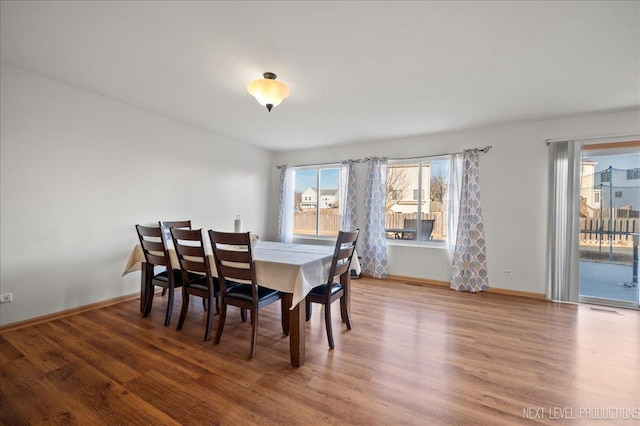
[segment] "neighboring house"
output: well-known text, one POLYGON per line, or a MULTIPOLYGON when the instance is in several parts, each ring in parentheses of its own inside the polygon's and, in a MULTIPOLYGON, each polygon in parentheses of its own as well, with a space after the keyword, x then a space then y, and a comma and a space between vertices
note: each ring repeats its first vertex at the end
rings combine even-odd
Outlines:
MULTIPOLYGON (((400 179, 408 183, 405 188, 392 189, 391 197, 394 203, 389 209, 396 213, 416 213, 418 204, 419 194, 418 184, 419 182, 419 168, 414 164, 400 165, 402 164, 394 164, 392 167, 396 169, 396 173, 406 174, 406 178, 400 179)), ((424 163, 422 175, 422 199, 421 213, 430 213, 430 165, 424 163)))
POLYGON ((589 160, 585 160, 581 162, 581 187, 580 191, 581 199, 580 212, 582 216, 590 218, 595 216, 594 211, 599 210, 600 206, 600 189, 595 190, 594 183, 594 177, 596 162, 589 160))
MULTIPOLYGON (((324 209, 338 207, 339 191, 335 189, 329 189, 327 190, 321 190, 319 208, 324 209)), ((300 210, 309 209, 315 209, 318 202, 318 196, 316 188, 310 187, 301 193, 300 210)))
POLYGON ((602 208, 608 210, 611 205, 614 209, 633 210, 640 210, 640 167, 628 169, 616 169, 600 168, 596 170, 596 162, 587 160, 582 162, 582 182, 580 190, 580 194, 592 209, 598 211, 602 208))

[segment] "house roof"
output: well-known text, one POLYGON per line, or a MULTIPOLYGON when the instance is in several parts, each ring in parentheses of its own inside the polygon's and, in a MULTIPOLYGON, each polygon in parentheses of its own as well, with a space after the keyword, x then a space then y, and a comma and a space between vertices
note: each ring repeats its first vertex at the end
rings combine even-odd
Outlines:
MULTIPOLYGON (((336 196, 335 195, 340 191, 337 189, 324 189, 320 191, 321 196, 326 195, 336 196)), ((304 193, 310 190, 314 192, 315 193, 317 193, 317 189, 314 187, 309 187, 302 192, 303 193, 304 193)))

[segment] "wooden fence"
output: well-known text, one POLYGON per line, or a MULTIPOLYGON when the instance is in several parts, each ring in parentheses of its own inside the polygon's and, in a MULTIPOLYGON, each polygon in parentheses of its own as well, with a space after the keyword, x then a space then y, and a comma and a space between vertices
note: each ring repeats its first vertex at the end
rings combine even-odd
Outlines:
MULTIPOLYGON (((316 211, 296 211, 294 214, 294 234, 315 235, 317 216, 316 211)), ((339 228, 340 216, 339 218, 338 209, 321 209, 320 218, 320 235, 337 235, 339 228)), ((422 214, 422 219, 434 219, 434 227, 432 235, 434 240, 444 239, 445 233, 444 212, 434 212, 427 214, 422 214)), ((404 228, 404 219, 417 219, 417 213, 386 213, 385 228, 404 228)))
POLYGON ((607 219, 602 220, 598 219, 580 218, 580 244, 585 244, 603 242, 608 242, 611 236, 614 244, 631 244, 633 239, 631 233, 637 233, 639 229, 639 218, 619 218, 611 220, 607 219))

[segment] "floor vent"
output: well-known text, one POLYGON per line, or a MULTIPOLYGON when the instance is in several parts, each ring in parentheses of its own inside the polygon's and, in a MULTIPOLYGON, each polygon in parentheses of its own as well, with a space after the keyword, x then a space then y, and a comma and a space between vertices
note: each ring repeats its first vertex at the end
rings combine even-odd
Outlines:
POLYGON ((588 310, 600 312, 612 313, 618 315, 622 315, 622 314, 615 310, 608 309, 595 307, 587 307, 588 310))

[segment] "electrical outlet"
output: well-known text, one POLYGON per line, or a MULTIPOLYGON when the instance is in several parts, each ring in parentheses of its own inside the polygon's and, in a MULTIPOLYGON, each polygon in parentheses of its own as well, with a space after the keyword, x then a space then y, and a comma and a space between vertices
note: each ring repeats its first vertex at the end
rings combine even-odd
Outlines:
POLYGON ((505 269, 502 271, 503 275, 510 276, 512 275, 512 270, 508 269, 505 269))
POLYGON ((13 301, 12 294, 13 293, 7 293, 5 294, 1 294, 0 297, 0 302, 1 304, 8 303, 13 301))

